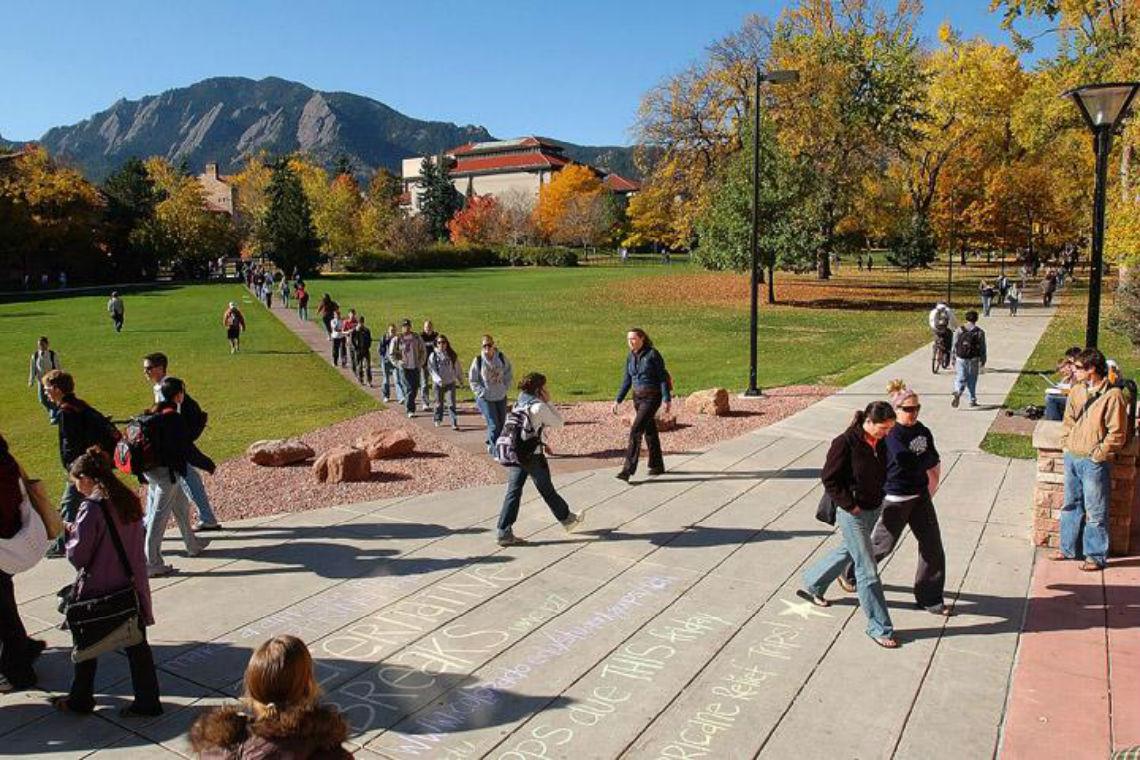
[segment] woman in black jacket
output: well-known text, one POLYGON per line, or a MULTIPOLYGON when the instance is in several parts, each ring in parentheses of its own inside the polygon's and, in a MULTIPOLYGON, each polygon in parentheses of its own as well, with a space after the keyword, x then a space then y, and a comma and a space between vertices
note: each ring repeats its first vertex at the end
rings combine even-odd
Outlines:
MULTIPOLYGON (((30 688, 36 684, 36 675, 33 669, 33 662, 43 651, 46 645, 42 640, 29 638, 19 613, 11 575, 0 570, 0 695, 13 690, 30 688)), ((12 539, 22 527, 21 516, 21 507, 25 497, 21 485, 21 477, 19 465, 10 453, 6 440, 0 435, 0 539, 12 539)))
POLYGON ((831 605, 823 596, 830 584, 838 578, 849 562, 854 564, 860 606, 868 618, 867 634, 880 646, 892 649, 898 647, 871 545, 871 534, 880 510, 887 473, 887 455, 885 438, 895 424, 896 414, 889 402, 877 401, 856 413, 848 429, 832 441, 821 476, 826 494, 836 506, 836 523, 842 532, 843 543, 806 570, 803 575, 803 588, 796 594, 818 606, 825 607, 831 605))
POLYGON ((616 477, 627 482, 636 471, 643 435, 648 445, 648 474, 654 476, 664 473, 663 457, 655 417, 658 410, 663 406, 666 414, 670 411, 671 399, 668 375, 663 358, 647 334, 641 328, 631 328, 627 334, 627 343, 630 349, 626 362, 622 383, 612 408, 614 415, 632 387, 635 416, 631 425, 627 450, 623 466, 616 477))
POLYGON ((216 465, 197 449, 183 415, 177 413, 185 394, 185 387, 180 379, 168 376, 162 380, 159 393, 163 400, 146 411, 155 419, 149 426, 148 435, 153 438, 155 461, 144 473, 143 477, 148 484, 146 519, 146 552, 148 577, 157 577, 171 574, 175 568, 163 562, 161 550, 164 533, 172 511, 181 533, 189 557, 197 556, 209 543, 209 539, 200 539, 194 534, 189 517, 189 502, 180 481, 186 474, 188 466, 192 465, 213 474, 216 465))

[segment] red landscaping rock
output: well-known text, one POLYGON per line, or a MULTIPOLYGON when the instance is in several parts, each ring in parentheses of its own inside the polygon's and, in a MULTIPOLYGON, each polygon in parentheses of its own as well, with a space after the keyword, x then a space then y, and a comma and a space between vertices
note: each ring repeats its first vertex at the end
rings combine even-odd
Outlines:
POLYGON ((726 389, 719 388, 692 392, 685 400, 684 407, 687 413, 716 416, 726 416, 730 410, 728 393, 726 389))
POLYGON ((366 452, 369 459, 374 460, 392 458, 406 455, 412 453, 416 447, 415 441, 409 433, 403 430, 377 430, 368 433, 356 439, 355 447, 366 452))
POLYGON ((314 464, 312 470, 315 477, 319 482, 335 483, 368 481, 371 477, 371 469, 369 457, 363 450, 354 447, 342 446, 333 449, 320 456, 314 464))
POLYGON ((315 456, 315 451, 309 446, 298 439, 286 440, 260 440, 251 444, 247 451, 247 455, 252 462, 259 465, 271 467, 281 467, 308 460, 315 456))
MULTIPOLYGON (((678 425, 676 414, 671 413, 665 414, 659 412, 656 416, 656 425, 659 432, 668 432, 676 429, 678 425)), ((624 413, 621 418, 623 423, 626 427, 632 426, 635 415, 632 411, 624 413)))

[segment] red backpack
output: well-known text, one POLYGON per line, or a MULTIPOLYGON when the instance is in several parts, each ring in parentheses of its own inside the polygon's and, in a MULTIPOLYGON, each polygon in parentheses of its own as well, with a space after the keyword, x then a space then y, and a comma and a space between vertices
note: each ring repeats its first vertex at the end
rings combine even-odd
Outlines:
POLYGON ((140 476, 147 470, 159 465, 158 444, 158 425, 164 415, 178 413, 174 408, 168 408, 156 413, 146 413, 130 419, 125 428, 124 434, 117 444, 114 451, 114 462, 117 469, 126 474, 140 476))

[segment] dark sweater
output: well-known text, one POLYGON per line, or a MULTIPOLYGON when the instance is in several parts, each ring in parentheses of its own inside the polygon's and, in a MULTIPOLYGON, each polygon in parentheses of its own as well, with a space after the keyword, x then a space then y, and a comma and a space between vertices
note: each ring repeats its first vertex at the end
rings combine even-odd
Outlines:
POLYGON ((670 401, 670 394, 663 357, 655 348, 649 347, 636 353, 631 351, 628 355, 621 385, 615 400, 618 404, 623 401, 631 387, 636 391, 659 391, 664 401, 670 401))
POLYGON ((879 440, 873 449, 866 441, 861 425, 853 425, 832 441, 821 475, 824 488, 836 505, 849 512, 856 505, 862 510, 873 510, 880 507, 883 499, 883 487, 886 480, 886 466, 887 454, 885 440, 879 440))
POLYGON ((920 495, 926 492, 928 485, 927 471, 939 464, 940 460, 931 431, 919 421, 909 427, 897 423, 885 438, 888 452, 886 494, 897 496, 907 496, 920 495))
MULTIPOLYGON (((182 476, 186 475, 188 464, 213 474, 216 467, 215 463, 199 451, 193 442, 190 431, 182 415, 175 413, 166 413, 161 415, 157 424, 157 443, 156 452, 158 465, 170 468, 172 472, 182 476)), ((165 402, 159 406, 165 411, 174 410, 174 403, 165 402)))

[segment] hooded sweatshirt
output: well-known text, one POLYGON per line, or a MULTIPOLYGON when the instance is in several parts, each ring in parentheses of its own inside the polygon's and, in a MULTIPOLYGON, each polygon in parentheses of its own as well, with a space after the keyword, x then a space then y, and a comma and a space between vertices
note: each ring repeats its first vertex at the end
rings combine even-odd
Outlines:
POLYGON ((510 362, 501 351, 496 350, 494 358, 488 359, 481 352, 476 356, 471 365, 468 374, 469 384, 474 392, 477 399, 482 398, 488 401, 498 401, 506 399, 508 391, 513 379, 513 370, 510 362))

